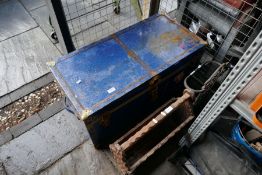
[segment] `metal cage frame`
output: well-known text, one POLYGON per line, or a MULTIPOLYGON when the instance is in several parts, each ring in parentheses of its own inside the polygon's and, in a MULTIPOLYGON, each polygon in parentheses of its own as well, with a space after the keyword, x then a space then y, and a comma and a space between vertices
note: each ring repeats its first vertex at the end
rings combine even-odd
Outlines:
MULTIPOLYGON (((87 9, 90 5, 85 6, 82 4, 88 1, 82 0, 70 0, 75 2, 71 5, 67 4, 69 0, 46 0, 49 10, 50 14, 51 24, 55 32, 62 49, 63 53, 69 53, 87 44, 94 42, 115 32, 130 26, 135 23, 126 24, 115 29, 114 24, 110 24, 113 29, 112 31, 105 31, 106 35, 99 37, 97 36, 89 41, 84 41, 86 42, 80 44, 78 43, 79 39, 73 37, 81 33, 80 40, 84 38, 83 33, 85 30, 89 30, 90 28, 94 28, 99 25, 101 25, 100 29, 95 29, 95 32, 89 33, 88 37, 91 37, 107 30, 106 27, 103 28, 102 24, 109 21, 105 20, 103 21, 99 20, 101 19, 110 13, 115 13, 117 17, 117 23, 121 23, 121 16, 117 16, 120 12, 120 4, 124 2, 130 0, 105 0, 99 1, 95 4, 99 4, 99 9, 94 9, 90 11, 87 9), (85 29, 81 23, 86 23, 87 25, 85 29), (110 7, 114 8, 109 12, 109 10, 104 8, 108 8, 110 7), (84 7, 77 7, 79 2, 84 7), (74 7, 74 12, 70 12, 71 8, 74 7), (105 12, 104 16, 102 16, 101 12, 105 12), (88 23, 92 24, 92 26, 88 26, 87 22, 88 23), (86 15, 94 15, 90 17, 91 19, 86 15)), ((152 0, 147 2, 147 7, 141 7, 139 9, 148 10, 148 12, 141 15, 141 20, 158 13, 159 10, 160 0, 152 0)), ((139 4, 128 4, 123 7, 126 8, 130 8, 127 13, 131 13, 131 5, 136 6, 139 4)), ((133 0, 132 2, 139 1, 133 0)), ((145 2, 148 0, 144 0, 145 2)), ((94 6, 94 4, 91 5, 94 6)))
MULTIPOLYGON (((103 8, 110 7, 104 15, 100 15, 109 22, 109 26, 113 27, 112 31, 108 30, 107 27, 94 31, 97 32, 104 32, 99 30, 105 30, 107 35, 127 27, 141 20, 158 13, 164 13, 170 17, 183 25, 203 39, 207 40, 209 47, 207 47, 207 53, 213 56, 216 61, 221 62, 231 62, 234 67, 227 77, 202 111, 189 129, 190 142, 193 142, 202 134, 226 107, 230 104, 237 94, 247 83, 261 68, 261 59, 257 57, 261 50, 262 10, 262 1, 256 0, 238 0, 239 4, 232 4, 231 0, 147 0, 120 0, 97 0, 98 8, 103 8), (114 25, 120 24, 122 15, 118 16, 121 10, 113 7, 122 7, 120 3, 128 1, 126 8, 131 15, 124 18, 129 21, 136 14, 130 11, 137 9, 136 8, 140 2, 140 18, 136 21, 115 27, 114 25), (109 14, 115 13, 114 18, 107 18, 109 14)), ((69 53, 78 48, 82 46, 75 43, 77 42, 72 36, 72 26, 68 25, 68 20, 73 20, 72 14, 66 14, 63 2, 71 1, 69 0, 46 0, 49 8, 53 26, 55 30, 62 49, 64 53, 69 53)), ((87 12, 93 14, 91 23, 94 21, 93 27, 100 25, 101 21, 99 17, 96 19, 96 10, 87 12)), ((86 15, 80 13, 76 8, 76 17, 86 15)), ((93 42, 102 38, 96 37, 88 42, 93 42)), ((75 2, 85 2, 85 0, 71 0, 75 2)), ((184 137, 180 143, 185 144, 186 138, 184 137)), ((97 34, 89 33, 88 36, 91 37, 97 34)), ((82 19, 78 19, 79 24, 82 19)), ((85 17, 86 21, 89 18, 85 17)))

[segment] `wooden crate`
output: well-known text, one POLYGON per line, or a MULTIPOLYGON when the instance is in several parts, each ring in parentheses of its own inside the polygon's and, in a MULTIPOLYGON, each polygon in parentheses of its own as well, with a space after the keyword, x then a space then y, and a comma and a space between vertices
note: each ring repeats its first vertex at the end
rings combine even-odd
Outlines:
POLYGON ((192 95, 189 91, 185 91, 182 97, 176 99, 172 99, 158 109, 152 114, 112 144, 110 144, 110 149, 116 162, 118 167, 122 174, 129 174, 133 172, 141 163, 151 156, 169 140, 173 137, 193 119, 194 117, 191 104, 191 99, 192 95))

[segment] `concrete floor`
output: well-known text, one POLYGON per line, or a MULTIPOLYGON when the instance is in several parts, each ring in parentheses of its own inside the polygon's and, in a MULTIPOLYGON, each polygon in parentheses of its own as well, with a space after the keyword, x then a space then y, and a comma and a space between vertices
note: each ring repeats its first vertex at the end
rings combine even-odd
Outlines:
POLYGON ((48 12, 43 0, 24 0, 20 1, 16 0, 5 0, 0 2, 0 63, 0 80, 1 84, 0 89, 0 97, 17 89, 25 84, 30 82, 49 72, 46 62, 57 58, 61 54, 57 48, 48 37, 50 30, 47 24, 48 22, 48 12), (38 9, 45 8, 45 12, 38 9))
MULTIPOLYGON (((47 6, 45 4, 44 0, 4 0, 0 2, 0 46, 0 79, 1 83, 0 90, 0 99, 5 95, 38 78, 49 72, 46 62, 54 60, 61 55, 59 44, 53 44, 50 34, 52 32, 52 28, 49 23, 49 15, 47 6)), ((90 0, 83 1, 62 0, 63 5, 69 8, 64 8, 73 41, 76 47, 79 48, 87 44, 91 43, 138 22, 134 9, 129 0, 123 0, 121 3, 121 13, 118 15, 114 14, 112 5, 99 9, 103 5, 101 1, 94 2, 90 0), (80 5, 83 12, 76 12, 76 10, 80 5), (78 13, 84 13, 81 17, 74 18, 74 15, 82 15, 78 13), (89 5, 93 3, 97 3, 100 5, 89 5)), ((102 1, 108 3, 110 1, 102 1)))
MULTIPOLYGON (((92 144, 91 140, 88 140, 58 161, 40 173, 40 175, 120 175, 120 173, 117 169, 115 163, 109 150, 96 150, 92 144)), ((140 169, 133 174, 137 175, 188 175, 184 171, 181 166, 175 165, 168 161, 164 161, 156 165, 147 165, 148 167, 140 169)))
POLYGON ((110 161, 107 156, 103 151, 96 150, 93 145, 90 139, 70 153, 45 170, 39 174, 42 175, 120 175, 120 174, 110 161))
MULTIPOLYGON (((88 133, 83 123, 74 116, 66 111, 62 111, 54 116, 0 147, 0 175, 4 170, 6 174, 38 174, 38 172, 43 171, 42 173, 57 174, 57 170, 63 174, 69 173, 70 174, 105 174, 117 174, 117 172, 108 159, 105 158, 106 155, 102 152, 95 150, 88 138, 88 133), (67 170, 61 164, 74 168, 67 170), (47 168, 60 158, 62 159, 49 168, 47 168), (75 148, 87 140, 88 141, 76 149, 75 148), (66 155, 69 151, 73 151, 67 155, 66 155)), ((49 72, 46 61, 54 60, 63 54, 59 50, 59 44, 54 44, 50 36, 52 29, 49 23, 49 19, 48 9, 45 4, 44 0, 2 0, 0 3, 0 51, 0 101, 8 94, 13 91, 18 89, 49 72)), ((82 39, 81 47, 92 40, 83 40, 83 37, 91 36, 84 34, 78 35, 73 36, 82 39)), ((114 31, 107 22, 107 26, 101 25, 112 32, 114 31)), ((91 28, 86 33, 92 34, 91 30, 97 31, 97 28, 91 28)), ((100 38, 92 38, 96 40, 100 38)))
POLYGON ((83 122, 78 120, 74 115, 64 110, 55 115, 26 132, 25 133, 1 146, 0 147, 0 164, 2 163, 8 175, 23 175, 38 174, 38 172, 48 167, 67 153, 71 151, 76 147, 83 143, 84 141, 88 140, 89 136, 85 126, 83 122))

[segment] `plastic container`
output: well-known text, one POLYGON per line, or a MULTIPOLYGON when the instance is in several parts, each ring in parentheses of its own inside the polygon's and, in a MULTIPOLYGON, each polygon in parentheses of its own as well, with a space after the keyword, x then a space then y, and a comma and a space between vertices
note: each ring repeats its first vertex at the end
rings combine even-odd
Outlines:
POLYGON ((250 145, 246 139, 245 138, 243 132, 244 134, 247 130, 248 132, 248 126, 246 126, 243 122, 239 121, 234 127, 232 131, 232 139, 241 145, 247 150, 251 153, 257 162, 261 164, 262 162, 262 153, 258 151, 250 145))

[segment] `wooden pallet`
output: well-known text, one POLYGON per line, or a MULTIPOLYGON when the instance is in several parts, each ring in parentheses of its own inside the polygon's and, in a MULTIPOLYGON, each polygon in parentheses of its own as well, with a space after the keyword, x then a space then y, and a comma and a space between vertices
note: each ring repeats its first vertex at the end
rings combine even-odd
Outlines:
POLYGON ((169 140, 173 137, 193 119, 194 117, 191 104, 191 99, 192 95, 189 91, 185 91, 182 97, 176 99, 172 99, 162 106, 152 114, 127 133, 112 144, 110 144, 110 149, 121 173, 124 174, 130 174, 144 161, 151 156, 169 140))

